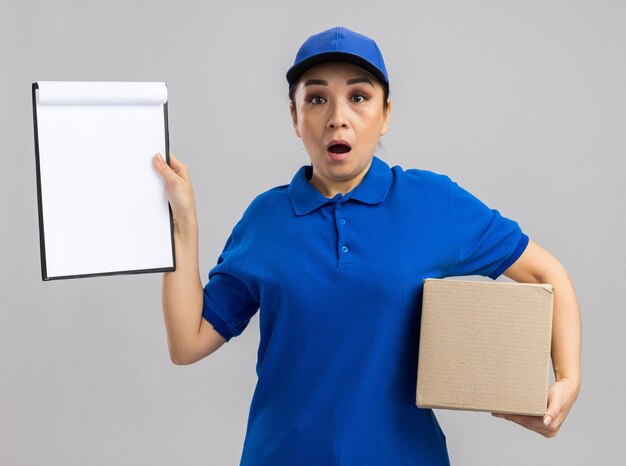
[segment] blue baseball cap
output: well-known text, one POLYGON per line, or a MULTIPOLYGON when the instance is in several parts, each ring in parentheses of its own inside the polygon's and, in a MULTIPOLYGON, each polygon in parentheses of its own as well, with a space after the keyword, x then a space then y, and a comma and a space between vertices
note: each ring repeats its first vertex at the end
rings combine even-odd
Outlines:
POLYGON ((343 27, 334 27, 309 37, 301 46, 297 53, 293 66, 287 71, 286 76, 289 85, 293 84, 306 70, 319 63, 330 61, 345 61, 353 63, 370 72, 380 80, 389 86, 388 76, 381 52, 374 40, 343 27))

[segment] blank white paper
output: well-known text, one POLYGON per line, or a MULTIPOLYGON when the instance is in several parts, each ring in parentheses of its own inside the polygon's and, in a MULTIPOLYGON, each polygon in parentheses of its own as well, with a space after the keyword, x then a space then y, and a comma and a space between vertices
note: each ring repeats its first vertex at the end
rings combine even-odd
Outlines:
POLYGON ((166 155, 166 133, 164 105, 167 100, 167 89, 164 83, 116 82, 40 82, 36 95, 36 108, 41 198, 40 212, 43 220, 43 240, 45 247, 45 261, 48 278, 79 275, 125 273, 173 267, 173 256, 170 216, 163 181, 152 165, 152 158, 156 152, 166 155))

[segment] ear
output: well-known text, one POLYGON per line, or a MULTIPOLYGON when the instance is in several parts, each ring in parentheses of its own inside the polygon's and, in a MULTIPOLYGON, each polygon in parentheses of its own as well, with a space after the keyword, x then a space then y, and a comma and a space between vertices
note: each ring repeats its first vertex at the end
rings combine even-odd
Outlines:
POLYGON ((301 137, 300 133, 298 129, 297 115, 295 107, 293 102, 290 102, 289 109, 290 107, 290 112, 292 119, 292 121, 297 137, 301 137))
POLYGON ((385 109, 384 114, 383 119, 384 117, 383 125, 381 133, 381 136, 385 134, 387 132, 390 122, 391 105, 391 101, 389 97, 387 100, 388 106, 386 110, 385 109))

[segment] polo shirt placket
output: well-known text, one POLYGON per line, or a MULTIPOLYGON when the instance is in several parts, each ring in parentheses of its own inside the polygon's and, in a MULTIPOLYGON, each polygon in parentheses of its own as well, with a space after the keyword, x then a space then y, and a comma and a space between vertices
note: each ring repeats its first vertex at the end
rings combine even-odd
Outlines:
POLYGON ((313 213, 318 208, 332 208, 332 218, 334 218, 334 231, 336 242, 336 261, 338 270, 350 270, 356 265, 352 248, 357 247, 368 247, 361 242, 357 244, 358 239, 367 237, 367 231, 362 235, 355 231, 348 218, 354 210, 352 205, 357 202, 373 205, 381 203, 389 191, 392 181, 392 173, 388 166, 378 157, 374 157, 370 166, 361 183, 350 192, 343 195, 339 193, 332 198, 326 198, 313 186, 309 182, 312 175, 312 166, 302 166, 292 180, 287 190, 291 202, 296 215, 304 215, 313 213))
POLYGON ((346 211, 349 211, 349 196, 344 196, 338 193, 333 199, 333 207, 334 229, 336 233, 337 257, 337 267, 340 269, 350 269, 354 264, 353 255, 350 250, 353 243, 351 232, 345 217, 346 211))

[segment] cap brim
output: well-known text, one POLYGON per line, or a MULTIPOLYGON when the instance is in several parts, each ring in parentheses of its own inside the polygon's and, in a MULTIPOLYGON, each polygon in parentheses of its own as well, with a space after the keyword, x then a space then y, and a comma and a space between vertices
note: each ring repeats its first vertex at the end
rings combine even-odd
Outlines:
POLYGON ((346 61, 358 65, 374 75, 378 79, 382 82, 388 84, 387 80, 383 73, 369 62, 357 55, 344 52, 328 52, 312 56, 293 66, 288 70, 286 75, 289 85, 296 81, 306 70, 320 63, 331 61, 346 61))

